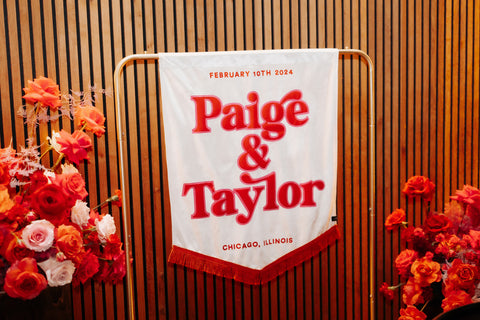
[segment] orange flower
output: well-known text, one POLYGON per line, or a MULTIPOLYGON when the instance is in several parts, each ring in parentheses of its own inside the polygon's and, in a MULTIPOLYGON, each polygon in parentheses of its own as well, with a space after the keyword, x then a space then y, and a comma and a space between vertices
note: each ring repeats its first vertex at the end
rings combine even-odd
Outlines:
POLYGON ((61 225, 57 231, 57 239, 56 243, 59 250, 64 253, 67 258, 70 259, 76 263, 80 262, 85 254, 86 253, 83 247, 83 242, 81 233, 73 226, 69 225, 61 225))
POLYGON ((480 279, 479 273, 477 267, 473 265, 462 263, 461 259, 455 259, 452 264, 452 265, 448 271, 448 276, 445 282, 445 291, 448 296, 448 292, 453 291, 460 289, 464 290, 472 295, 474 294, 477 281, 480 279))
POLYGON ((6 212, 7 211, 13 207, 15 203, 11 200, 9 195, 8 190, 4 185, 0 185, 0 213, 6 212))
POLYGON ((4 290, 11 298, 32 299, 38 296, 42 290, 44 290, 47 286, 47 281, 43 275, 39 274, 36 260, 32 258, 25 258, 16 262, 8 269, 5 277, 4 290))
POLYGON ((434 282, 437 282, 441 280, 441 268, 439 263, 432 261, 430 257, 426 256, 412 263, 411 269, 411 273, 413 274, 415 282, 416 282, 422 287, 428 286, 434 282))
POLYGON ((408 306, 404 309, 400 309, 400 316, 397 320, 424 320, 428 317, 423 313, 413 306, 409 305, 411 306, 408 306))
POLYGON ((407 282, 403 287, 402 301, 407 305, 414 305, 418 303, 424 303, 422 295, 423 291, 421 287, 418 283, 415 282, 413 278, 410 278, 407 282))
POLYGON ((461 306, 469 304, 473 302, 471 297, 469 294, 462 290, 457 290, 455 291, 451 291, 445 298, 442 302, 441 308, 442 307, 444 311, 445 312, 454 309, 461 306))
POLYGON ((435 190, 435 185, 432 181, 427 178, 423 176, 414 176, 409 178, 404 187, 402 191, 407 197, 412 198, 418 196, 422 197, 426 201, 431 201, 435 190))
POLYGON ((28 87, 23 89, 26 94, 22 97, 27 101, 34 104, 38 102, 41 107, 49 107, 55 112, 61 105, 60 97, 60 93, 58 85, 52 80, 42 76, 39 78, 34 80, 33 82, 29 80, 28 83, 28 87))
POLYGON ((86 105, 88 106, 78 108, 75 113, 75 117, 78 122, 79 127, 85 126, 85 130, 93 132, 97 137, 101 137, 105 132, 104 121, 105 123, 105 118, 100 110, 90 105, 86 105))
POLYGON ((406 214, 404 210, 402 209, 396 209, 386 218, 385 225, 386 229, 390 231, 394 229, 400 225, 404 222, 406 218, 406 214))
POLYGON ((76 130, 73 134, 70 134, 64 130, 59 131, 60 137, 57 138, 57 142, 61 147, 60 151, 65 154, 68 160, 73 162, 78 165, 80 161, 89 159, 87 151, 92 147, 92 143, 90 138, 85 132, 76 130))

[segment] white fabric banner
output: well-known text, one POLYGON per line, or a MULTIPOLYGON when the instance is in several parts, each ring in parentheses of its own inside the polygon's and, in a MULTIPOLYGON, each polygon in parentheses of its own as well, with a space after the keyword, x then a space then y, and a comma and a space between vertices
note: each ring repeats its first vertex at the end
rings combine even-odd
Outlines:
POLYGON ((249 283, 263 283, 315 254, 340 237, 336 226, 337 122, 338 49, 301 49, 294 50, 188 53, 161 53, 159 59, 163 118, 171 211, 173 247, 169 261, 249 283))

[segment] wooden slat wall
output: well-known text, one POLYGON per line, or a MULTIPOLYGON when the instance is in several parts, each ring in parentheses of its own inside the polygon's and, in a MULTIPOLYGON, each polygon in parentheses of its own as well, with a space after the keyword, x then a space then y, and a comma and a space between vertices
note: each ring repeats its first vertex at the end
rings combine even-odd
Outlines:
MULTIPOLYGON (((345 0, 147 0, 141 1, 63 0, 0 0, 0 13, 5 20, 0 25, 0 142, 2 147, 25 145, 26 132, 15 111, 22 103, 22 89, 29 79, 43 75, 56 79, 62 91, 87 89, 91 85, 113 89, 113 69, 124 56, 135 53, 296 48, 358 48, 367 52, 375 64, 376 153, 376 284, 399 282, 391 260, 402 248, 399 237, 383 231, 383 219, 398 206, 406 207, 409 220, 419 224, 423 219, 422 206, 407 204, 400 191, 407 178, 415 174, 427 175, 438 185, 434 208, 441 210, 449 195, 466 183, 479 187, 480 125, 480 0, 401 1, 345 0)), ((356 58, 343 57, 339 69, 339 132, 338 213, 342 239, 323 252, 265 285, 252 286, 167 264, 166 260, 171 246, 170 219, 161 129, 158 73, 156 63, 137 62, 127 66, 123 83, 128 152, 128 210, 131 223, 136 317, 142 319, 365 319, 368 315, 368 242, 367 67, 356 58)), ((104 97, 97 103, 107 116, 107 133, 104 139, 95 139, 95 152, 88 167, 80 166, 86 174, 92 206, 104 200, 119 184, 113 98, 104 97)), ((75 319, 115 319, 124 317, 127 304, 124 287, 89 283, 71 291, 75 319)), ((397 318, 400 298, 388 303, 376 293, 378 319, 397 318)), ((50 128, 72 130, 72 122, 63 120, 50 128)), ((120 224, 119 211, 112 212, 120 224)))

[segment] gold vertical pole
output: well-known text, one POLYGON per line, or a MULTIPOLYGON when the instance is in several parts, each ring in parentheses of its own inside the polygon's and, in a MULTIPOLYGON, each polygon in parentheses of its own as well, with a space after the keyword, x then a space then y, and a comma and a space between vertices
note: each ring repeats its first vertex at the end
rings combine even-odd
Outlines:
POLYGON ((373 89, 373 64, 369 56, 363 51, 355 49, 349 49, 347 48, 339 50, 339 55, 357 55, 364 58, 367 62, 369 71, 368 75, 369 79, 369 141, 368 151, 369 157, 369 167, 370 171, 369 178, 369 199, 368 203, 369 209, 369 277, 369 299, 370 319, 375 320, 375 259, 374 255, 375 245, 375 212, 374 208, 375 202, 375 127, 375 115, 373 89))
MULTIPOLYGON (((339 55, 357 55, 362 57, 367 61, 369 72, 369 144, 368 148, 370 173, 369 178, 369 199, 368 203, 369 209, 369 284, 369 299, 370 319, 375 320, 375 260, 374 256, 375 242, 375 213, 374 209, 375 193, 375 115, 373 89, 373 64, 369 56, 363 50, 351 49, 339 49, 339 55)), ((125 180, 123 146, 125 139, 125 134, 122 123, 121 114, 119 83, 121 74, 123 68, 128 62, 136 60, 159 60, 159 54, 134 54, 125 57, 118 63, 114 73, 114 83, 117 129, 117 140, 119 151, 120 177, 120 182, 123 199, 126 199, 125 189, 125 180)), ((127 214, 127 207, 124 203, 122 210, 125 244, 125 250, 127 254, 126 272, 129 313, 129 319, 135 320, 134 305, 133 281, 131 268, 128 257, 130 250, 130 245, 131 237, 129 233, 129 228, 127 214)))
MULTIPOLYGON (((129 61, 138 60, 145 60, 158 59, 158 54, 134 54, 136 55, 131 55, 124 58, 118 63, 114 72, 114 86, 116 111, 117 133, 117 141, 119 153, 120 177, 120 183, 122 194, 122 199, 126 200, 125 168, 124 163, 124 154, 123 145, 125 141, 125 134, 122 123, 121 112, 119 83, 121 74, 123 68, 129 61)), ((133 277, 129 258, 130 250, 131 237, 129 233, 129 227, 127 213, 127 206, 125 202, 122 206, 122 213, 124 233, 125 249, 127 255, 126 262, 126 275, 128 303, 128 319, 133 320, 135 319, 135 311, 133 287, 133 277)))

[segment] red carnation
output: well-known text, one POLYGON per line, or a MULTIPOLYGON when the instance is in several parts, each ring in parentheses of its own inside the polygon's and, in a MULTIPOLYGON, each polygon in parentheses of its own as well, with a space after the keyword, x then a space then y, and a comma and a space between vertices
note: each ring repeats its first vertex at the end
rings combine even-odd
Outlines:
POLYGON ((98 271, 100 266, 99 261, 97 256, 90 252, 86 255, 85 255, 80 263, 77 267, 73 276, 73 285, 78 286, 76 285, 83 284, 88 280, 94 276, 98 271))

